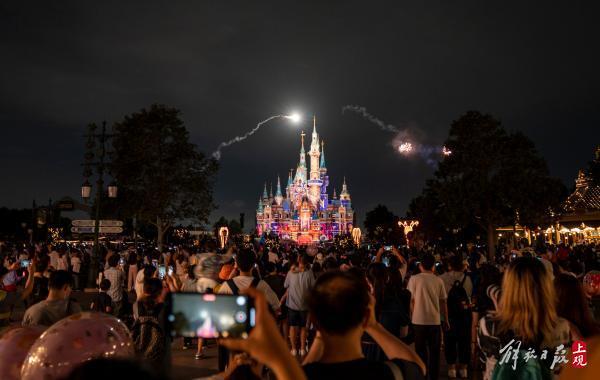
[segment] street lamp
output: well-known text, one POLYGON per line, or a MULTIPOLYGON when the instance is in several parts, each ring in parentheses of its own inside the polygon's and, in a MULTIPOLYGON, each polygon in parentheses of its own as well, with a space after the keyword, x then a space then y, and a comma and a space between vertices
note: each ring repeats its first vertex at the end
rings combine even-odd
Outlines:
POLYGON ((108 185, 108 197, 111 198, 117 198, 117 193, 118 189, 116 184, 114 180, 108 185))
POLYGON ((84 200, 90 199, 89 198, 91 194, 91 185, 87 179, 86 180, 82 185, 81 190, 81 195, 84 200))
MULTIPOLYGON (((87 201, 91 195, 91 185, 88 178, 92 176, 93 172, 92 168, 95 168, 98 176, 96 183, 95 205, 94 242, 93 251, 88 273, 87 286, 91 288, 95 286, 95 281, 97 277, 100 263, 99 243, 100 223, 100 215, 102 196, 104 189, 104 172, 110 169, 110 162, 105 161, 106 155, 110 154, 106 150, 106 145, 113 135, 106 133, 106 122, 103 122, 101 133, 96 133, 96 124, 89 124, 86 145, 86 152, 84 156, 84 176, 86 179, 81 188, 81 196, 87 201)), ((114 180, 107 186, 108 198, 117 198, 117 187, 114 180)))

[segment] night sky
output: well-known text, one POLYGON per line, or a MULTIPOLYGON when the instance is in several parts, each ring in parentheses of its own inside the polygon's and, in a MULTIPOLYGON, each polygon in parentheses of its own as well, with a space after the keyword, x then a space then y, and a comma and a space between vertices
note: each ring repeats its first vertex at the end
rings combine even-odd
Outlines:
MULTIPOLYGON (((410 200, 419 193, 434 169, 422 160, 403 158, 392 149, 393 134, 383 132, 357 115, 340 113, 343 105, 358 104, 389 124, 413 126, 423 143, 443 144, 451 122, 470 108, 494 114, 511 130, 521 130, 531 138, 547 161, 551 172, 571 188, 578 169, 586 165, 600 139, 600 38, 599 7, 596 2, 571 1, 555 6, 542 2, 443 1, 412 4, 367 1, 263 2, 245 0, 169 2, 3 1, 0 7, 0 206, 30 207, 32 199, 42 202, 65 195, 78 196, 82 180, 83 135, 87 122, 118 121, 125 115, 156 102, 180 108, 193 142, 209 155, 220 142, 249 130, 268 116, 297 110, 305 115, 304 131, 310 133, 312 115, 316 113, 318 131, 326 143, 326 155, 331 185, 340 189, 344 174, 359 218, 379 202, 388 205, 395 213, 404 214, 410 200)), ((266 125, 247 141, 224 149, 214 195, 219 208, 212 216, 236 217, 243 211, 251 221, 265 180, 274 181, 278 172, 284 180, 298 161, 301 128, 280 120, 266 125)))

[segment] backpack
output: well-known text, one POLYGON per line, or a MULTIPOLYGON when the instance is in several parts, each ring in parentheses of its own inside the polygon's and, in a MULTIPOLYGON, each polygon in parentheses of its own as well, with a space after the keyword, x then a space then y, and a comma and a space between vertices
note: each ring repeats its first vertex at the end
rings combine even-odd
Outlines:
POLYGON ((500 362, 497 363, 492 373, 491 380, 552 380, 553 376, 552 371, 538 359, 531 358, 525 362, 524 358, 524 354, 528 351, 520 349, 519 352, 516 367, 517 368, 513 369, 513 360, 510 360, 506 363, 500 364, 500 362))
MULTIPOLYGON (((233 279, 230 279, 226 281, 232 292, 233 295, 239 295, 239 291, 240 291, 238 287, 235 283, 233 279)), ((260 279, 254 277, 252 281, 248 288, 256 288, 256 287, 260 281, 260 279)))
POLYGON ((165 343, 165 335, 163 330, 159 323, 158 318, 154 315, 140 315, 138 319, 134 323, 132 329, 132 336, 136 353, 151 362, 160 362, 164 359, 166 354, 165 343))
POLYGON ((447 302, 449 319, 462 319, 470 314, 470 303, 467 294, 466 290, 464 288, 464 283, 468 275, 465 273, 462 281, 456 280, 448 293, 447 302))

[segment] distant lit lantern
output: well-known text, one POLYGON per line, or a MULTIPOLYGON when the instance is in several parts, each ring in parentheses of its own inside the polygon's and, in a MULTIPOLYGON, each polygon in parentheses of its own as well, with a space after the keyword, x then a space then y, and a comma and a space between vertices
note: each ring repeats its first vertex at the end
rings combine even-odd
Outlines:
POLYGON ((113 180, 108 186, 108 194, 109 198, 117 198, 117 193, 118 189, 116 184, 113 180))
POLYGON ((220 241, 220 246, 222 250, 225 246, 226 245, 229 233, 228 229, 226 226, 222 226, 221 228, 220 226, 218 233, 220 241))
POLYGON ((90 197, 91 193, 91 185, 87 179, 83 184, 81 188, 81 195, 83 199, 87 199, 90 197))
POLYGON ((359 245, 361 240, 361 236, 362 234, 360 228, 356 227, 354 228, 353 228, 351 233, 354 241, 355 245, 359 245))
POLYGON ((400 227, 402 227, 407 241, 407 245, 410 245, 408 235, 408 233, 412 232, 416 226, 417 227, 419 225, 419 221, 415 220, 407 220, 403 221, 399 221, 398 223, 400 227))

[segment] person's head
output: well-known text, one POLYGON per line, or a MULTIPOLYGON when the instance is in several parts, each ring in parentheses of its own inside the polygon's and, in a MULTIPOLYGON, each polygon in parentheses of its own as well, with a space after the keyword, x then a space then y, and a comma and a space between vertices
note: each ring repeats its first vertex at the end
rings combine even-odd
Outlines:
POLYGON ((339 269, 339 265, 337 261, 334 257, 327 257, 323 263, 323 269, 325 272, 337 270, 339 269))
POLYGON ((104 380, 113 377, 117 374, 119 378, 138 379, 157 380, 161 378, 156 376, 152 370, 145 368, 138 362, 131 360, 111 358, 96 358, 77 365, 64 380, 104 380))
POLYGON ((316 281, 315 285, 308 295, 308 308, 313 321, 322 334, 339 335, 351 334, 355 329, 359 335, 368 322, 370 297, 369 296, 368 285, 364 277, 358 276, 351 272, 330 271, 322 274, 316 281))
POLYGON ((306 266, 310 264, 309 258, 307 254, 305 253, 298 256, 298 264, 301 269, 305 268, 306 266))
POLYGON ((256 258, 254 252, 248 249, 241 249, 237 254, 235 259, 238 269, 242 272, 250 272, 256 262, 256 258))
POLYGON ((275 264, 275 263, 269 261, 264 264, 264 268, 267 274, 274 274, 277 272, 277 268, 275 264))
POLYGON ((112 254, 108 259, 108 265, 111 267, 115 267, 118 265, 120 258, 120 256, 116 254, 112 254))
POLYGON ((543 264, 538 259, 521 257, 513 260, 504 275, 498 313, 499 325, 499 333, 511 332, 524 341, 531 343, 540 344, 547 341, 552 335, 558 319, 555 306, 556 295, 551 279, 543 264))
POLYGON ((100 288, 100 290, 105 291, 105 292, 109 290, 111 285, 111 281, 105 278, 102 280, 101 281, 99 286, 100 288))
POLYGON ((420 266, 421 271, 432 271, 434 267, 435 263, 435 257, 430 253, 426 253, 421 261, 420 266))
POLYGON ((48 269, 49 265, 49 257, 46 255, 47 256, 43 256, 39 257, 36 263, 35 268, 35 272, 38 273, 42 274, 43 273, 48 269))
POLYGON ((70 273, 64 270, 58 270, 54 271, 50 274, 48 285, 50 294, 51 293, 59 298, 64 298, 68 297, 71 291, 72 283, 72 277, 70 273))
POLYGON ((145 278, 143 286, 143 294, 144 298, 156 300, 162 291, 162 283, 160 279, 156 278, 145 278))
POLYGON ((146 265, 143 270, 144 272, 144 278, 152 278, 157 269, 152 265, 148 264, 150 265, 146 265))
POLYGON ((586 338, 600 332, 599 327, 594 321, 593 317, 589 308, 587 299, 581 283, 573 275, 562 273, 555 277, 554 284, 557 297, 556 302, 557 312, 558 316, 564 318, 575 325, 579 329, 582 336, 586 338))
POLYGON ((457 253, 449 259, 449 266, 452 271, 459 272, 463 272, 464 270, 464 263, 461 254, 457 253))

